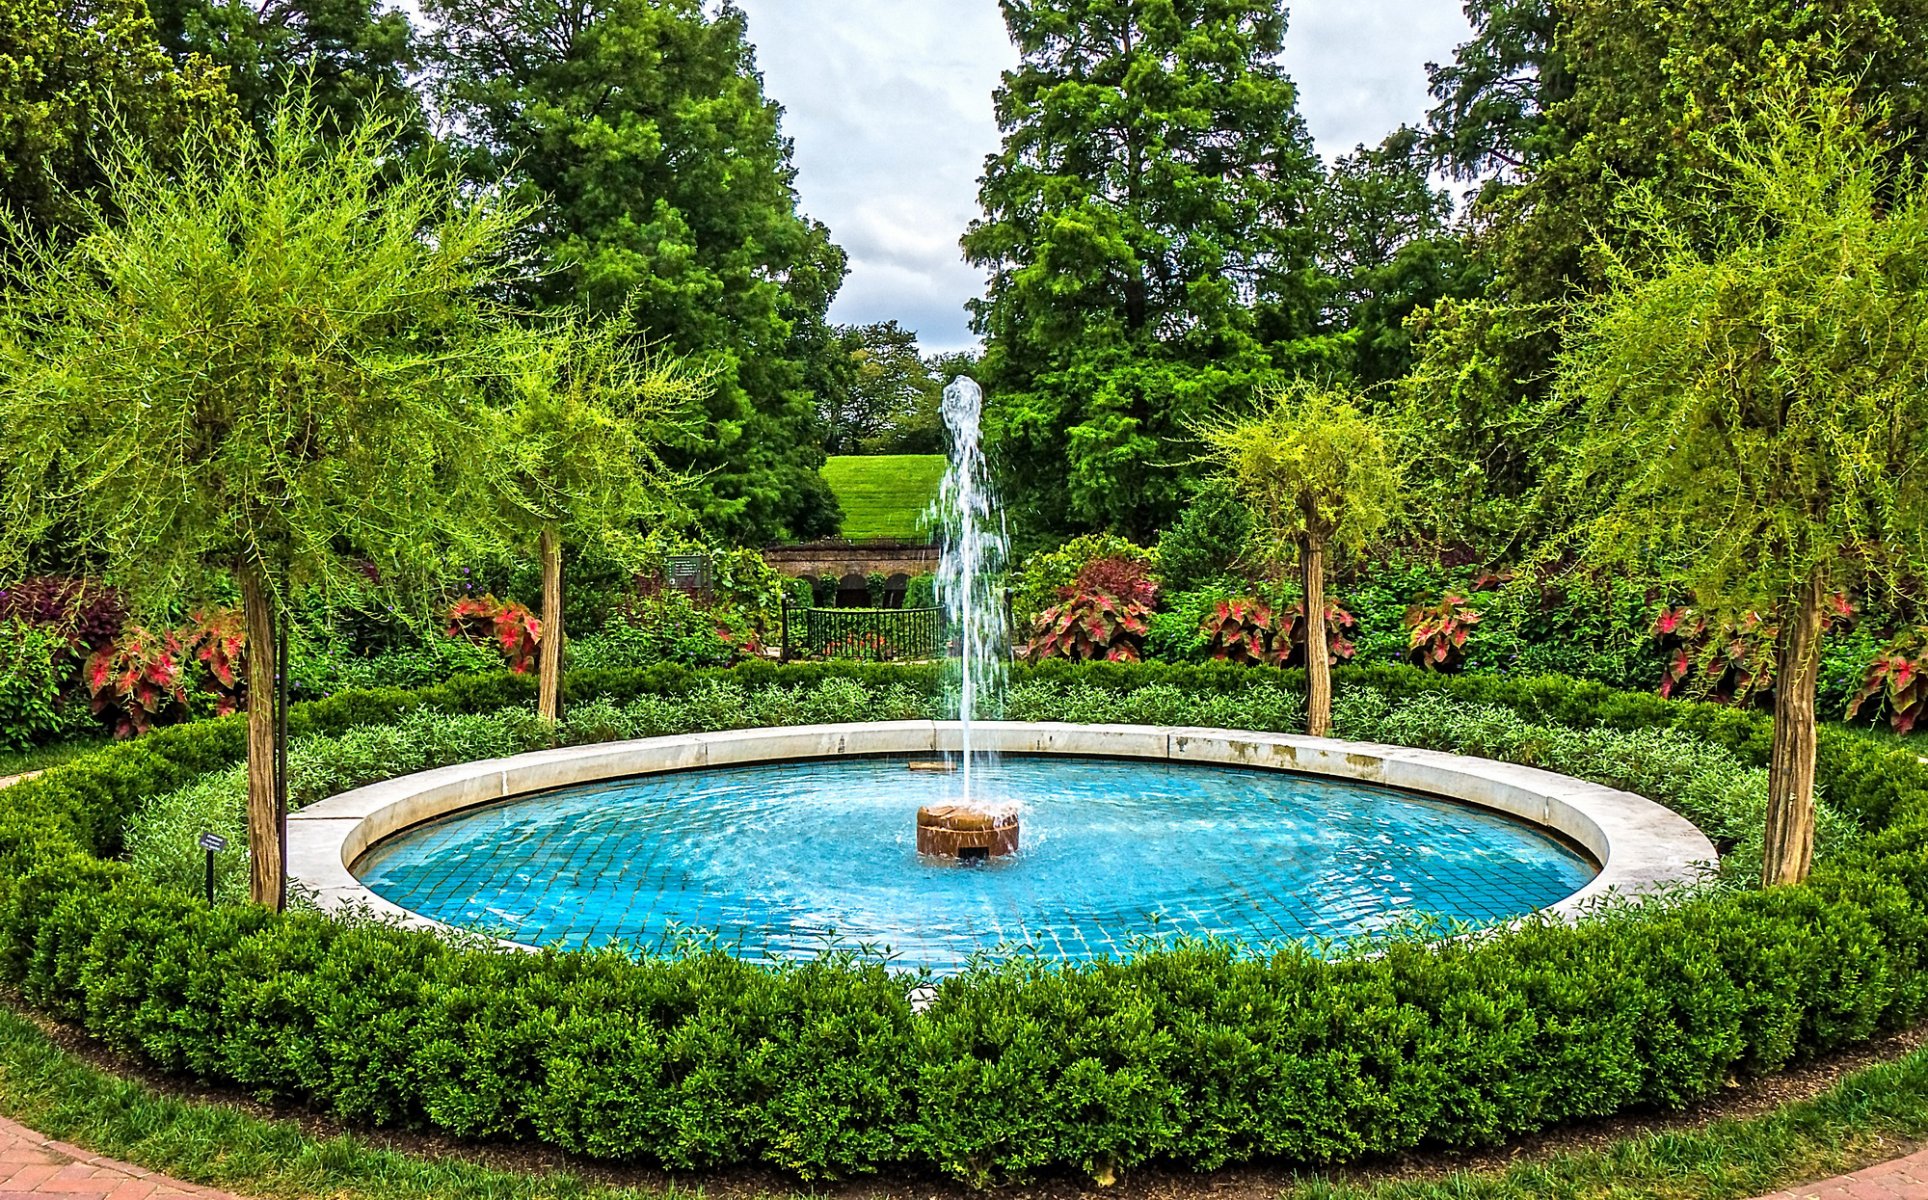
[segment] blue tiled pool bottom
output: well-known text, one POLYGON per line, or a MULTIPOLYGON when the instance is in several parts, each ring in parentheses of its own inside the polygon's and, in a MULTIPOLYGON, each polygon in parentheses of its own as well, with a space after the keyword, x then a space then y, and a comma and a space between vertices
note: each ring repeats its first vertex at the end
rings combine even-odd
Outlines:
POLYGON ((1246 943, 1343 941, 1410 919, 1500 920, 1555 903, 1594 876, 1594 864, 1532 827, 1495 814, 1382 788, 1249 769, 1054 757, 1006 757, 979 774, 980 795, 1022 797, 1022 846, 1016 857, 979 867, 921 860, 914 848, 917 807, 955 799, 956 776, 910 771, 904 759, 849 759, 747 766, 610 781, 522 798, 438 820, 379 845, 355 866, 374 892, 414 912, 526 943, 661 949, 692 931, 713 932, 739 953, 758 958, 810 957, 830 942, 890 949, 899 965, 955 970, 977 952, 1028 950, 1065 961, 1125 954, 1143 937, 1218 936, 1246 943))

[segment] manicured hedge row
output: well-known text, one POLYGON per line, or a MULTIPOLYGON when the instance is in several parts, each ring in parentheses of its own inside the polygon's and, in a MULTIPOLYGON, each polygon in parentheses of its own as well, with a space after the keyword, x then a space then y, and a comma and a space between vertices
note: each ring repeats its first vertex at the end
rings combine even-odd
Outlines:
MULTIPOLYGON (((1718 1091, 1735 1072, 1766 1071, 1928 1014, 1928 778, 1912 754, 1873 738, 1827 740, 1823 776, 1885 827, 1802 888, 1727 894, 1629 912, 1576 927, 1536 924, 1506 936, 1443 946, 1394 945, 1380 958, 1322 962, 1295 951, 1256 961, 1198 944, 1074 970, 1015 963, 943 981, 931 1012, 913 1016, 902 975, 847 957, 773 971, 713 953, 638 962, 615 954, 505 955, 386 927, 204 905, 94 856, 113 847, 117 821, 146 793, 229 763, 241 752, 238 725, 214 722, 170 730, 0 793, 0 976, 35 1004, 165 1068, 324 1108, 350 1120, 544 1141, 577 1153, 690 1167, 761 1162, 815 1177, 919 1166, 978 1182, 1060 1167, 1101 1177, 1154 1160, 1206 1167, 1263 1157, 1328 1163, 1431 1144, 1465 1146, 1632 1107, 1675 1107, 1718 1091)), ((1481 698, 1558 720, 1658 720, 1747 747, 1760 718, 1536 681, 1480 680, 1481 698)), ((305 707, 291 724, 301 732, 333 731, 430 702, 446 710, 483 711, 526 693, 525 680, 479 679, 424 693, 346 695, 305 707)), ((1254 676, 1214 669, 1078 670, 1079 681, 1123 688, 1153 681, 1233 688, 1254 676)), ((654 671, 571 683, 576 694, 631 695, 690 687, 698 673, 654 671)), ((1439 687, 1433 678, 1371 668, 1341 686, 1439 687)), ((863 667, 748 671, 759 682, 796 683, 863 667)), ((875 667, 890 682, 928 677, 875 667)))

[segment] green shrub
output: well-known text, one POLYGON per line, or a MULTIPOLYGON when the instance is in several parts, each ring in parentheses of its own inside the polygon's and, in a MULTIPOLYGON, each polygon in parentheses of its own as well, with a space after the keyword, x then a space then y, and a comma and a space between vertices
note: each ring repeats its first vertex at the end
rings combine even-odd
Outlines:
POLYGON ((1088 534, 1073 538, 1055 549, 1037 552, 1026 558, 1014 581, 1012 600, 1012 618, 1015 631, 1029 630, 1038 615, 1057 604, 1061 590, 1068 587, 1086 565, 1097 559, 1112 558, 1148 564, 1154 560, 1152 552, 1114 534, 1088 534))
POLYGON ((1156 570, 1167 593, 1192 591, 1225 583, 1226 579, 1251 551, 1254 528, 1250 511, 1223 485, 1203 487, 1190 500, 1175 523, 1162 533, 1155 549, 1156 570))
POLYGON ((67 641, 50 629, 33 626, 17 620, 0 621, 0 749, 21 750, 49 741, 67 729, 70 723, 61 699, 73 674, 73 664, 67 641))
MULTIPOLYGON (((639 960, 612 953, 506 955, 379 923, 216 906, 95 855, 115 852, 139 802, 235 764, 243 731, 232 719, 177 727, 59 768, 0 797, 0 978, 36 1006, 157 1067, 374 1125, 428 1128, 461 1137, 539 1141, 571 1153, 688 1168, 757 1163, 812 1178, 922 1168, 976 1183, 1067 1169, 1102 1179, 1155 1162, 1196 1170, 1258 1158, 1328 1164, 1433 1147, 1478 1147, 1555 1124, 1637 1109, 1675 1109, 1721 1092, 1732 1078, 1856 1044, 1928 1013, 1928 769, 1899 741, 1836 727, 1823 731, 1820 771, 1832 802, 1868 826, 1863 836, 1836 845, 1809 885, 1763 891, 1734 888, 1446 944, 1396 940, 1329 961, 1292 948, 1261 957, 1213 943, 1147 947, 1129 959, 1068 968, 1019 959, 938 980, 932 1009, 913 1015, 905 976, 852 954, 772 970, 697 947, 639 960)), ((1759 765, 1767 736, 1763 716, 1549 678, 1445 677, 1375 665, 1340 672, 1340 693, 1389 697, 1352 717, 1516 749, 1553 724, 1659 740, 1552 742, 1643 778, 1675 781, 1696 762, 1727 774, 1759 765), (1455 725, 1443 714, 1472 703, 1496 708, 1455 725), (1692 740, 1729 757, 1695 759, 1692 740)), ((660 668, 571 679, 582 737, 609 727, 840 715, 882 700, 916 711, 942 694, 935 669, 752 666, 725 673, 660 668)), ((1055 664, 1014 670, 1014 700, 1107 719, 1188 720, 1203 709, 1234 723, 1288 722, 1300 688, 1297 673, 1235 668, 1055 664)), ((529 682, 477 677, 417 693, 345 694, 295 711, 298 735, 341 737, 354 725, 527 704, 529 682)))

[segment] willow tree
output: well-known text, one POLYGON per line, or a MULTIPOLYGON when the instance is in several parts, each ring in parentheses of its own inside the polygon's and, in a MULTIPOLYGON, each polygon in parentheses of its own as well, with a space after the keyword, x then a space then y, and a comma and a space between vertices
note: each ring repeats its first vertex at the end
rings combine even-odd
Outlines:
POLYGON ((597 539, 623 560, 645 521, 674 512, 682 481, 658 456, 657 446, 696 417, 708 383, 672 359, 631 348, 623 319, 595 323, 578 316, 509 334, 504 342, 503 403, 490 412, 496 450, 476 480, 502 517, 508 542, 534 547, 539 556, 542 579, 539 712, 548 721, 560 720, 562 665, 565 645, 563 551, 565 537, 597 539))
POLYGON ((1592 556, 1605 563, 1660 564, 1710 612, 1771 614, 1779 633, 1763 883, 1799 883, 1812 859, 1816 741, 1815 696, 1825 611, 1839 589, 1905 587, 1928 567, 1928 204, 1923 175, 1882 136, 1884 111, 1859 108, 1847 86, 1803 87, 1784 78, 1766 92, 1752 121, 1712 140, 1712 166, 1687 202, 1664 203, 1648 188, 1632 188, 1624 201, 1639 252, 1599 251, 1609 271, 1609 290, 1580 310, 1558 383, 1590 416, 1584 448, 1567 477, 1577 503, 1594 515, 1584 526, 1592 556))
POLYGON ((54 525, 146 607, 217 598, 238 583, 248 631, 248 820, 253 900, 276 909, 285 902, 285 779, 277 767, 285 737, 275 668, 284 644, 279 620, 292 588, 359 578, 370 563, 385 587, 399 590, 470 532, 450 481, 481 458, 476 381, 488 370, 495 320, 479 294, 502 283, 518 213, 396 159, 381 119, 337 137, 305 102, 290 102, 259 141, 204 129, 172 174, 126 143, 108 158, 101 190, 109 218, 95 216, 71 245, 55 246, 9 223, 0 257, 0 457, 0 576, 15 568, 24 549, 54 525))
POLYGON ((1302 380, 1266 394, 1259 411, 1248 418, 1202 427, 1199 432, 1226 481, 1253 512, 1256 527, 1277 563, 1297 554, 1302 576, 1308 685, 1307 730, 1311 736, 1326 736, 1331 724, 1330 660, 1325 615, 1328 560, 1335 553, 1358 553, 1387 522, 1398 497, 1399 474, 1389 447, 1392 437, 1345 392, 1302 380))

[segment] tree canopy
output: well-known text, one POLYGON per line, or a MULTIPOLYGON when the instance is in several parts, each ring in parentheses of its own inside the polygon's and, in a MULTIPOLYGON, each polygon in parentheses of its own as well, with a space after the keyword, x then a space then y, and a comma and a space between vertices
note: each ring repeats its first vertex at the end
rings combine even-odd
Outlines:
POLYGON ((1757 610, 1778 622, 1777 721, 1766 881, 1793 882, 1805 875, 1811 852, 1814 696, 1824 602, 1836 589, 1905 586, 1928 561, 1928 226, 1928 178, 1913 161, 1895 156, 1886 107, 1863 107, 1848 84, 1807 87, 1791 68, 1754 109, 1698 147, 1712 165, 1680 199, 1653 183, 1634 186, 1622 206, 1631 248, 1598 247, 1607 289, 1583 307, 1561 362, 1560 389, 1591 418, 1567 479, 1591 559, 1661 572, 1690 588, 1703 610, 1734 615, 1757 610))
POLYGON ((518 286, 521 297, 536 307, 581 307, 598 316, 620 313, 666 349, 714 371, 704 425, 665 449, 667 461, 701 481, 694 503, 711 532, 746 542, 834 532, 835 501, 819 475, 824 443, 812 386, 824 356, 840 353, 826 315, 845 273, 845 259, 822 225, 799 213, 789 144, 780 131, 780 108, 764 95, 741 11, 727 2, 710 15, 700 0, 585 0, 506 6, 474 0, 427 0, 434 88, 453 129, 451 151, 478 183, 510 178, 520 199, 538 210, 525 243, 537 266, 518 286))
POLYGON ((488 455, 479 383, 495 368, 498 318, 483 295, 508 283, 514 264, 504 252, 523 214, 494 195, 473 193, 457 180, 395 165, 387 122, 372 118, 339 139, 318 110, 297 101, 283 107, 260 141, 206 125, 193 129, 177 175, 126 139, 105 163, 102 205, 67 246, 10 222, 0 258, 0 418, 0 577, 11 576, 50 528, 61 526, 143 610, 227 597, 228 579, 240 583, 248 625, 250 828, 254 898, 277 908, 285 896, 276 765, 278 616, 294 586, 374 578, 391 591, 436 569, 444 554, 487 532, 460 503, 459 476, 488 455))
POLYGON ((99 158, 118 135, 136 139, 156 158, 168 159, 196 121, 219 120, 233 113, 222 70, 205 58, 190 55, 177 64, 169 59, 141 0, 0 0, 0 205, 36 232, 77 228, 86 221, 85 207, 100 191, 106 171, 99 158))
POLYGON ((1114 528, 1144 536, 1175 514, 1185 493, 1190 427, 1208 413, 1251 394, 1274 369, 1274 347, 1311 333, 1318 319, 1306 215, 1322 172, 1297 107, 1297 90, 1275 62, 1287 28, 1283 10, 1269 0, 1004 0, 1002 11, 1023 63, 1005 76, 995 98, 1004 147, 988 160, 979 195, 984 213, 963 239, 967 257, 990 272, 988 296, 973 307, 976 330, 987 339, 984 368, 995 399, 989 418, 1027 521, 1044 529, 1114 528))

